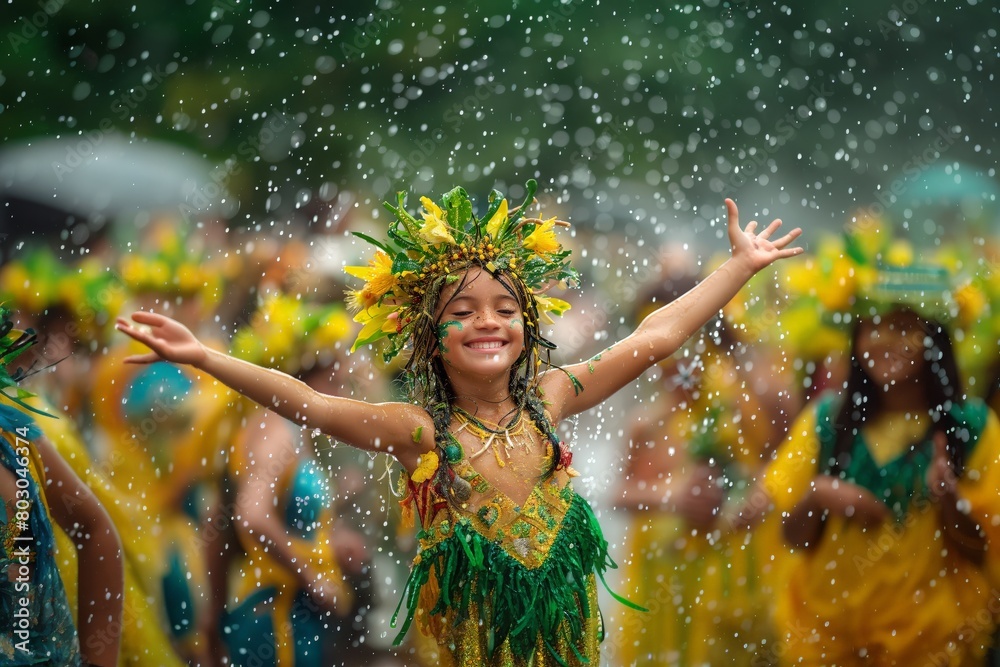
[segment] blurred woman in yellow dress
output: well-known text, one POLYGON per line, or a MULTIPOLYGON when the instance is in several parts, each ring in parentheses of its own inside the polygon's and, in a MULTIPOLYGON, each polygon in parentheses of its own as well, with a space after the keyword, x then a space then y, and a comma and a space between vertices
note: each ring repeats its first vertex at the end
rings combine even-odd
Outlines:
MULTIPOLYGON (((776 571, 772 556, 776 530, 767 525, 750 534, 743 525, 730 525, 724 509, 741 505, 756 473, 765 465, 771 446, 782 438, 788 414, 796 408, 790 394, 791 378, 769 359, 765 341, 759 337, 752 350, 739 344, 723 321, 677 358, 662 365, 658 393, 636 417, 629 435, 630 452, 622 488, 623 505, 632 512, 629 548, 631 560, 625 567, 625 575, 632 585, 631 599, 650 610, 646 613, 624 611, 618 663, 624 665, 766 665, 774 636, 769 611, 776 571)), ((696 275, 676 272, 659 281, 642 302, 652 309, 685 293, 696 280, 696 275)), ((670 263, 675 270, 681 263, 675 256, 670 263)))
MULTIPOLYGON (((24 400, 28 406, 59 418, 35 420, 43 436, 103 505, 122 537, 125 587, 119 665, 180 666, 155 608, 150 605, 136 568, 159 549, 143 528, 148 522, 137 504, 121 503, 123 493, 109 482, 107 470, 97 466, 80 428, 87 423, 90 357, 92 351, 98 350, 111 328, 105 328, 124 301, 125 289, 109 271, 104 271, 88 259, 68 267, 42 248, 27 252, 24 258, 9 262, 0 273, 0 290, 19 306, 24 305, 24 320, 39 332, 39 345, 27 352, 25 365, 39 372, 31 378, 38 395, 24 400)), ((52 526, 56 549, 56 560, 71 607, 75 609, 79 586, 77 549, 58 525, 52 526)))
MULTIPOLYGON (((269 410, 250 404, 245 426, 236 437, 227 468, 237 537, 242 550, 230 571, 223 635, 233 664, 263 664, 304 667, 331 664, 362 664, 358 648, 351 645, 359 617, 368 610, 350 575, 360 575, 369 566, 363 537, 335 517, 334 495, 327 473, 321 466, 309 432, 269 410)), ((344 388, 326 386, 349 345, 352 319, 341 306, 310 303, 297 296, 268 295, 249 324, 238 331, 233 344, 233 356, 257 363, 265 362, 299 378, 311 386, 344 395, 344 388)))
MULTIPOLYGON (((94 417, 102 459, 99 464, 122 495, 118 501, 129 513, 143 516, 134 533, 125 539, 141 546, 136 566, 140 581, 169 632, 176 651, 190 662, 209 662, 208 639, 202 631, 209 611, 208 576, 204 542, 198 537, 224 464, 224 454, 240 420, 237 397, 225 387, 200 374, 163 363, 140 368, 123 364, 121 360, 136 350, 132 343, 111 348, 98 362, 95 372, 94 417)), ((231 267, 214 263, 190 251, 169 221, 157 221, 135 253, 122 257, 118 274, 136 300, 149 308, 171 312, 202 330, 211 309, 220 298, 231 267)), ((222 348, 213 336, 206 336, 213 347, 222 348)))
POLYGON ((34 419, 54 419, 27 402, 33 395, 17 385, 28 373, 21 367, 9 372, 6 366, 37 341, 33 331, 14 329, 8 308, 0 303, 0 424, 0 617, 0 658, 4 665, 116 665, 120 655, 123 591, 121 546, 116 529, 101 504, 42 434, 34 419), (57 525, 66 543, 62 548, 74 551, 74 570, 65 573, 72 577, 74 595, 70 598, 58 565, 57 525), (78 578, 77 566, 85 576, 78 578))
POLYGON ((796 422, 763 479, 778 512, 785 514, 785 536, 800 554, 778 599, 776 618, 784 636, 775 653, 786 665, 981 665, 996 622, 1000 527, 1000 424, 988 406, 964 393, 950 334, 941 322, 951 322, 959 309, 952 297, 951 278, 943 268, 913 265, 912 257, 880 251, 877 264, 848 247, 843 257, 858 262, 851 275, 871 278, 849 288, 844 306, 852 313, 850 371, 845 388, 817 397, 796 422))

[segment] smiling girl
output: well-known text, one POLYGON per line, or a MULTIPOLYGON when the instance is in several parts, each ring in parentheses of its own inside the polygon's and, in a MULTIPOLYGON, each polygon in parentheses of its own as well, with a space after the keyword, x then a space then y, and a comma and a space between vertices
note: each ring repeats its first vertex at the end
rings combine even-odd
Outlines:
POLYGON ((409 473, 404 509, 415 510, 420 520, 419 547, 401 602, 406 607, 399 640, 413 622, 439 642, 442 665, 597 665, 602 632, 595 581, 613 563, 590 505, 572 489, 571 450, 556 436, 556 426, 564 419, 594 407, 672 353, 728 301, 752 275, 775 260, 802 251, 791 246, 800 229, 772 241, 778 219, 757 234, 755 221, 740 229, 735 203, 727 200, 732 257, 689 293, 648 316, 633 333, 589 361, 559 369, 548 363, 548 351, 555 347, 540 334, 540 313, 561 313, 568 305, 543 293, 556 282, 576 282, 576 275, 554 234, 557 221, 525 217, 536 186, 530 181, 525 205, 512 210, 499 192, 492 193, 486 215, 478 218, 465 191, 457 187, 436 203, 424 197, 422 222, 407 213, 401 194, 386 243, 363 237, 379 248, 369 265, 346 269, 366 284, 347 297, 363 326, 354 348, 383 339, 386 360, 407 349, 409 354, 404 377, 410 401, 377 404, 321 394, 285 374, 243 362, 203 346, 184 326, 162 315, 139 311, 131 317, 141 328, 119 319, 118 328, 153 350, 129 359, 133 364, 164 360, 192 365, 282 415, 361 449, 391 453, 409 473))

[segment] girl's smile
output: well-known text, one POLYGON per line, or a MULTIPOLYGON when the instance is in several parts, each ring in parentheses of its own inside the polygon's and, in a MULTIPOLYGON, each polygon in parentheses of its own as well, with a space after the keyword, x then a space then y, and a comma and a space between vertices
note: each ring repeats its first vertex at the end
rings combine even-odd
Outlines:
POLYGON ((509 370, 524 349, 524 336, 520 305, 505 283, 480 269, 471 269, 454 287, 442 293, 438 327, 439 337, 439 351, 446 364, 454 370, 490 375, 509 370))

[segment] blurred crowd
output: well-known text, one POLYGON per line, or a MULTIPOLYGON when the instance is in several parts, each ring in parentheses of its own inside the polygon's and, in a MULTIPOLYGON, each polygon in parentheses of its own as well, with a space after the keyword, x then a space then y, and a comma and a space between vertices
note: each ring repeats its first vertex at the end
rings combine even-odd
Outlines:
MULTIPOLYGON (((1000 603, 1000 560, 994 545, 1000 523, 1000 434, 993 411, 1000 408, 1000 251, 992 239, 951 239, 919 254, 880 220, 858 216, 839 235, 812 242, 814 252, 759 275, 694 342, 639 381, 630 397, 581 417, 572 434, 583 494, 593 497, 619 543, 611 550, 622 569, 612 587, 648 611, 640 612, 604 602, 604 657, 609 665, 987 665, 1000 603)), ((64 255, 46 244, 18 247, 0 269, 0 301, 13 311, 17 331, 34 330, 39 340, 9 372, 26 391, 14 407, 32 414, 43 436, 104 506, 121 540, 125 587, 120 629, 122 665, 431 665, 433 652, 414 632, 397 648, 388 622, 415 547, 412 532, 397 525, 397 465, 390 456, 361 453, 299 428, 197 372, 164 363, 126 364, 123 359, 146 350, 113 330, 115 317, 139 308, 170 314, 218 349, 295 376, 323 392, 372 401, 395 400, 397 368, 364 348, 348 353, 358 328, 344 307, 344 265, 354 263, 351 237, 296 227, 236 230, 208 222, 189 227, 169 216, 152 218, 128 241, 94 242, 85 254, 64 255)), ((687 291, 714 266, 689 247, 667 246, 645 255, 611 233, 594 240, 582 229, 571 244, 587 283, 551 336, 564 362, 593 356, 653 310, 687 291)), ((73 539, 55 525, 54 554, 72 609, 80 585, 73 539)))

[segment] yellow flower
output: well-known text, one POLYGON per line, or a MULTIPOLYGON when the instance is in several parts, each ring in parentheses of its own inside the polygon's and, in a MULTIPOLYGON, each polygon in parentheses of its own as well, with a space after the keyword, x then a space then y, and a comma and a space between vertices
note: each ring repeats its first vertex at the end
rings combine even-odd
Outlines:
POLYGON ((343 268, 348 274, 367 281, 360 293, 363 297, 363 303, 367 306, 371 305, 395 286, 397 282, 397 278, 392 272, 393 259, 384 251, 378 250, 366 266, 347 266, 343 268))
POLYGON ((176 283, 181 291, 185 293, 191 293, 195 291, 204 284, 199 267, 193 264, 186 263, 178 267, 175 276, 176 283))
POLYGON ((423 214, 424 222, 419 231, 419 237, 431 244, 438 244, 442 243, 455 244, 455 241, 449 230, 447 223, 444 220, 444 214, 443 210, 427 197, 422 197, 421 200, 426 212, 423 214))
POLYGON ((814 295, 815 287, 818 282, 819 271, 814 258, 803 255, 802 259, 792 259, 779 268, 780 281, 785 292, 795 296, 814 295))
POLYGON ((571 308, 571 304, 563 300, 553 297, 542 295, 534 295, 541 320, 547 324, 553 324, 555 321, 551 318, 550 313, 555 315, 560 316, 571 308))
POLYGON ((352 352, 361 346, 381 338, 384 334, 394 332, 396 328, 396 320, 389 317, 397 312, 397 305, 376 305, 362 310, 354 316, 354 321, 363 324, 363 326, 351 348, 352 352))
POLYGON ((856 267, 855 263, 846 257, 840 256, 833 260, 830 267, 830 275, 826 280, 822 280, 816 287, 815 292, 826 310, 834 312, 848 310, 857 290, 856 267))
POLYGON ((418 466, 410 476, 412 481, 417 484, 424 482, 431 478, 438 468, 439 462, 439 458, 436 451, 432 450, 423 454, 418 457, 418 466))
POLYGON ((956 290, 954 296, 958 306, 958 319, 962 326, 967 326, 979 320, 986 307, 987 303, 986 298, 982 291, 972 283, 970 282, 963 285, 956 290))
POLYGON ((912 265, 913 261, 913 250, 909 243, 903 240, 896 240, 890 245, 885 254, 885 261, 889 266, 904 267, 912 265))
POLYGON ((861 214, 857 220, 850 226, 849 232, 865 257, 870 261, 874 259, 884 246, 889 235, 885 222, 879 218, 864 214, 861 214))
POLYGON ((499 232, 501 227, 508 217, 508 202, 503 198, 500 205, 491 218, 487 221, 486 226, 487 233, 494 241, 497 240, 499 232))
POLYGON ((343 311, 338 309, 330 312, 322 321, 314 331, 309 334, 307 338, 310 350, 323 350, 335 347, 338 342, 346 339, 351 332, 352 326, 351 321, 343 311))
POLYGON ((346 305, 351 312, 356 313, 367 307, 374 305, 374 301, 368 302, 367 298, 371 293, 366 293, 364 289, 359 290, 346 290, 346 305))
POLYGON ((560 245, 557 240, 553 229, 555 225, 556 218, 553 217, 535 228, 523 241, 523 246, 539 255, 550 254, 556 252, 560 249, 560 245))

